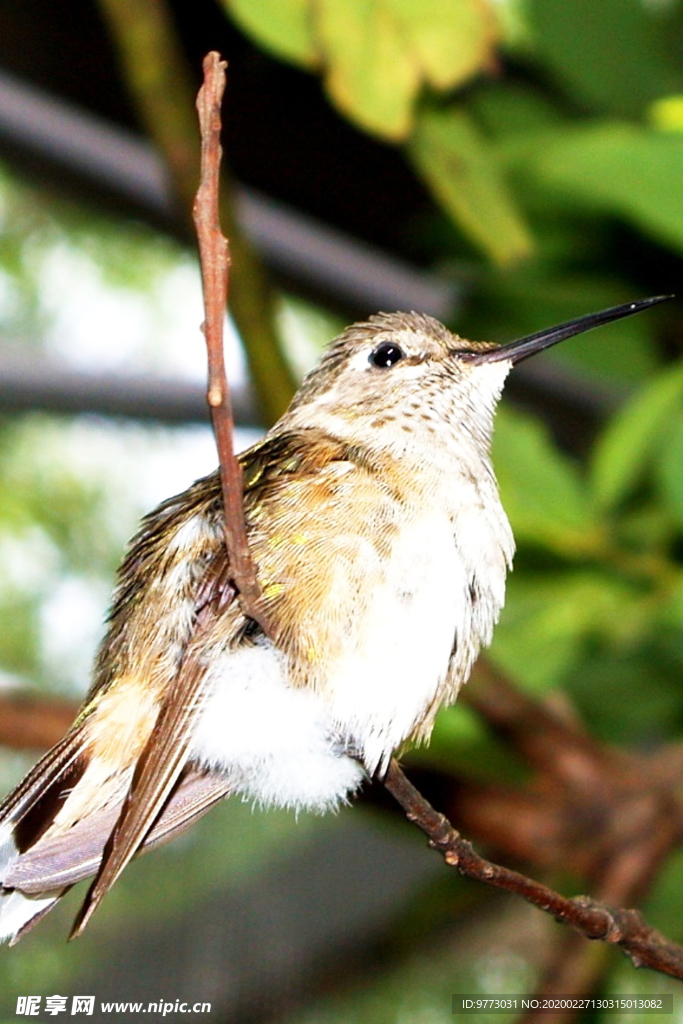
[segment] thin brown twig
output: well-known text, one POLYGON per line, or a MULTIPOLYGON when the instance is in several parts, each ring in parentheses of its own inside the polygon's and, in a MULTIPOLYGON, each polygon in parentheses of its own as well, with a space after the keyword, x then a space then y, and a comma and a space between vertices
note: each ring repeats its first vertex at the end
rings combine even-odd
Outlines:
MULTIPOLYGON (((597 901, 600 905, 623 906, 639 900, 650 886, 664 859, 671 851, 675 843, 676 825, 670 816, 662 816, 658 808, 649 828, 643 827, 639 838, 631 844, 616 845, 602 868, 602 879, 593 876, 597 901)), ((566 930, 550 940, 546 948, 547 956, 544 969, 536 987, 536 996, 583 996, 599 992, 611 965, 607 944, 588 944, 579 933, 566 930)), ((574 1020, 582 1020, 582 1011, 565 1009, 550 1013, 532 1009, 516 1024, 534 1024, 538 1020, 544 1024, 570 1024, 574 1020)))
MULTIPOLYGON (((518 835, 515 856, 538 865, 537 851, 542 851, 551 870, 567 866, 587 878, 596 900, 611 907, 638 905, 651 887, 666 857, 679 845, 682 833, 683 812, 677 792, 681 761, 679 748, 668 747, 649 754, 629 752, 599 742, 587 733, 572 712, 571 704, 541 704, 516 690, 490 666, 479 664, 477 684, 468 694, 469 702, 500 737, 505 738, 536 772, 527 792, 519 794, 521 811, 500 804, 497 817, 495 801, 478 800, 472 792, 456 807, 446 807, 451 820, 466 821, 468 829, 484 835, 505 835, 505 843, 497 848, 510 852, 518 835)), ((585 995, 598 992, 612 963, 606 943, 588 944, 577 931, 554 932, 546 947, 545 966, 535 989, 538 996, 585 995)), ((581 1010, 551 1014, 531 1010, 522 1020, 527 1024, 542 1018, 544 1024, 581 1018, 581 1010)))
POLYGON ((233 448, 233 418, 223 353, 223 326, 227 305, 230 259, 228 242, 221 230, 219 214, 219 188, 221 155, 221 103, 225 85, 225 63, 215 51, 204 58, 204 83, 197 97, 201 136, 201 161, 200 182, 193 209, 193 215, 199 244, 205 309, 204 333, 207 347, 209 380, 207 395, 218 452, 223 493, 225 539, 229 557, 230 577, 245 615, 257 621, 267 635, 274 636, 264 608, 256 571, 248 546, 243 510, 242 470, 233 448))
POLYGON ((447 864, 455 867, 465 876, 514 893, 551 915, 557 920, 571 925, 588 938, 601 940, 620 946, 636 967, 648 967, 683 980, 683 949, 647 924, 636 909, 616 909, 583 896, 568 898, 517 872, 491 862, 476 853, 469 842, 463 839, 443 815, 434 810, 403 773, 396 760, 392 759, 383 784, 405 811, 407 817, 428 836, 430 845, 442 853, 447 864))

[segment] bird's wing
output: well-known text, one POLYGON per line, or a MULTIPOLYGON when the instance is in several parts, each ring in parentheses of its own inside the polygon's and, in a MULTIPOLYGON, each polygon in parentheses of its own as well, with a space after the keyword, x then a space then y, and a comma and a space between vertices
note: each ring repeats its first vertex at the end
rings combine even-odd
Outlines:
MULTIPOLYGON (((67 785, 73 785, 73 777, 81 774, 82 770, 80 759, 83 749, 81 729, 73 727, 62 739, 46 753, 20 783, 0 804, 0 848, 3 842, 2 835, 9 826, 14 826, 28 816, 29 812, 43 799, 48 799, 48 792, 56 783, 61 783, 63 788, 67 785)), ((2 871, 2 863, 0 860, 0 886, 3 880, 2 871)), ((57 797, 53 793, 53 801, 57 797)))
MULTIPOLYGON (((74 881, 98 871, 72 932, 79 933, 132 856, 171 838, 226 793, 225 783, 216 779, 187 788, 181 783, 192 767, 186 764, 195 726, 211 684, 212 648, 218 653, 235 643, 248 624, 234 598, 224 540, 219 478, 216 473, 163 504, 146 518, 120 569, 106 638, 99 653, 94 684, 84 709, 67 736, 47 755, 0 807, 0 939, 16 937, 44 914, 74 881)), ((283 522, 278 519, 279 493, 299 478, 316 479, 324 466, 348 456, 342 443, 314 433, 304 436, 271 436, 242 456, 246 508, 258 561, 266 564, 265 579, 278 578, 279 563, 270 570, 266 555, 274 550, 273 533, 286 532, 301 513, 298 485, 285 505, 283 522)))
MULTIPOLYGON (((61 891, 96 873, 101 863, 103 850, 121 812, 120 804, 99 811, 80 820, 65 836, 46 838, 18 857, 7 873, 4 880, 7 888, 18 889, 28 897, 39 897, 47 893, 61 891)), ((217 772, 205 771, 189 765, 182 774, 174 790, 138 851, 141 855, 164 844, 177 836, 228 794, 229 788, 224 776, 217 772)))
MULTIPOLYGON (((7 939, 14 945, 47 914, 72 885, 95 874, 101 861, 103 849, 120 812, 119 803, 82 819, 65 835, 40 840, 23 855, 13 857, 0 888, 0 940, 7 939)), ((203 772, 190 766, 181 776, 174 791, 137 853, 144 853, 176 837, 229 793, 224 776, 217 773, 203 772)))
POLYGON ((99 655, 95 685, 74 726, 0 806, 0 937, 13 939, 62 895, 60 880, 49 891, 41 887, 41 874, 54 870, 65 879, 64 886, 102 864, 82 915, 87 918, 126 863, 146 841, 155 823, 170 834, 182 827, 182 816, 176 803, 177 822, 161 825, 164 808, 182 773, 192 732, 208 686, 207 671, 200 654, 208 626, 224 619, 218 642, 229 644, 232 626, 242 622, 226 574, 226 557, 216 505, 217 486, 211 477, 161 507, 146 519, 120 571, 108 633, 99 655), (35 869, 36 879, 29 897, 16 886, 20 864, 25 887, 35 869), (50 843, 51 858, 41 861, 38 846, 45 854, 50 843))
POLYGON ((131 785, 123 804, 123 808, 105 849, 101 865, 76 918, 71 937, 79 935, 103 898, 116 881, 125 867, 140 849, 158 818, 185 766, 197 722, 211 689, 210 666, 207 662, 205 646, 218 613, 214 604, 208 603, 198 617, 193 638, 185 652, 180 668, 170 690, 163 703, 153 730, 137 763, 131 785))
MULTIPOLYGON (((211 649, 224 647, 227 633, 223 619, 225 610, 234 600, 235 590, 231 587, 227 553, 221 537, 220 547, 213 553, 211 570, 193 594, 196 617, 192 635, 173 683, 166 694, 155 726, 138 760, 132 783, 98 871, 75 922, 72 937, 80 934, 99 903, 146 840, 185 765, 197 722, 211 688, 211 649)), ((274 477, 290 477, 295 474, 318 472, 321 464, 337 459, 343 449, 339 442, 324 437, 302 440, 288 437, 270 437, 241 457, 248 508, 252 508, 274 477)), ((237 631, 246 621, 238 608, 233 608, 230 634, 233 640, 237 631)), ((156 543, 155 535, 151 533, 153 551, 156 543)))
POLYGON ((75 727, 53 748, 47 752, 21 783, 0 805, 0 941, 15 941, 50 910, 62 894, 59 889, 40 893, 41 897, 29 898, 15 890, 8 879, 23 854, 43 833, 64 800, 64 796, 77 782, 84 770, 81 728, 75 727))

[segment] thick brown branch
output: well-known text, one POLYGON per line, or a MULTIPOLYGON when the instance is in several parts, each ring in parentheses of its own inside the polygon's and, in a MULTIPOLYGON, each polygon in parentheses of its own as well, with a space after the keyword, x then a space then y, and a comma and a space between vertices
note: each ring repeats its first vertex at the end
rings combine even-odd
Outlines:
POLYGON ((56 743, 64 734, 72 723, 78 708, 72 702, 56 698, 48 698, 34 694, 19 694, 0 695, 0 745, 16 750, 25 749, 44 750, 56 743))
POLYGON ((514 893, 561 921, 571 925, 588 938, 603 940, 620 946, 637 967, 646 966, 683 980, 683 948, 671 942, 645 922, 638 911, 629 909, 614 909, 585 897, 566 898, 547 887, 517 872, 495 864, 479 856, 442 815, 437 813, 405 776, 396 761, 392 760, 384 780, 384 785, 405 811, 407 817, 427 835, 431 845, 442 853, 447 864, 455 867, 465 876, 514 893))
POLYGON ((267 620, 255 567, 250 555, 244 522, 242 478, 241 468, 233 450, 233 419, 223 354, 223 327, 227 304, 230 258, 227 240, 221 230, 219 216, 219 179, 222 151, 220 142, 221 124, 220 108, 225 85, 225 64, 216 52, 211 52, 204 60, 204 82, 197 99, 201 136, 201 164, 200 183, 193 210, 199 245, 205 308, 204 332, 207 346, 209 372, 208 399, 219 456, 225 519, 225 538, 229 557, 230 577, 237 590, 240 603, 245 614, 259 623, 268 635, 273 636, 271 625, 267 620))

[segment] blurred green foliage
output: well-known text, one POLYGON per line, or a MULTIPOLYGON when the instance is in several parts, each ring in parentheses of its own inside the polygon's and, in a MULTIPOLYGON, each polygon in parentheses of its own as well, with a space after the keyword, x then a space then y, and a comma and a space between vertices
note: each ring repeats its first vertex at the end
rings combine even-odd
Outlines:
POLYGON ((288 0, 284 3, 271 0, 223 0, 226 8, 236 21, 257 43, 280 57, 321 72, 330 98, 341 111, 364 129, 391 140, 404 140, 416 125, 416 104, 425 85, 442 91, 465 83, 493 60, 500 32, 495 12, 487 0, 424 0, 418 5, 409 0, 346 0, 342 5, 335 0, 288 0))

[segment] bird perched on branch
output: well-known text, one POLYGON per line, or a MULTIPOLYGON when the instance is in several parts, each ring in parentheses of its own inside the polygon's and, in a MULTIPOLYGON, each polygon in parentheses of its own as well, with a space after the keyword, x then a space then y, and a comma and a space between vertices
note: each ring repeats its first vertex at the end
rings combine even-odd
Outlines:
POLYGON ((259 443, 241 455, 246 529, 271 636, 245 614, 237 597, 225 546, 220 478, 216 472, 163 504, 145 519, 120 568, 107 630, 97 658, 92 688, 72 728, 0 805, 0 938, 15 941, 37 922, 75 882, 95 876, 71 934, 78 934, 132 856, 168 841, 230 793, 263 804, 325 812, 351 797, 367 776, 384 771, 393 752, 408 741, 428 740, 438 708, 454 701, 501 610, 514 545, 489 458, 494 411, 511 366, 554 343, 663 301, 658 297, 606 310, 503 346, 465 341, 431 318, 414 313, 381 314, 344 330, 305 380, 287 412, 259 443))

